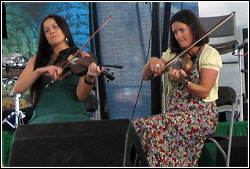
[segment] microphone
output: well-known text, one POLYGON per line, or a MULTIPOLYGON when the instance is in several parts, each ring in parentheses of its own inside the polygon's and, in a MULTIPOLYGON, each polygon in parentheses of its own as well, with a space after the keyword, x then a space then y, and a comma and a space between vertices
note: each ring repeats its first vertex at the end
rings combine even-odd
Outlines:
POLYGON ((239 46, 236 48, 239 50, 247 46, 248 44, 248 39, 245 39, 243 43, 239 46))
POLYGON ((236 55, 234 54, 238 51, 239 53, 240 50, 248 45, 248 39, 245 39, 243 43, 236 48, 232 53, 232 55, 236 55))

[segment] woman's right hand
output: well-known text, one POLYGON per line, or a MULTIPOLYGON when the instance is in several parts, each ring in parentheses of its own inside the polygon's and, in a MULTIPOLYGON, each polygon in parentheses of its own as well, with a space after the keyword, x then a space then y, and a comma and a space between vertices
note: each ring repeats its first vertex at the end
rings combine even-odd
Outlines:
POLYGON ((145 80, 149 80, 152 76, 157 77, 155 76, 160 76, 160 75, 165 72, 164 71, 165 65, 166 63, 164 59, 155 57, 151 57, 148 61, 148 63, 144 65, 142 72, 142 79, 145 80))
POLYGON ((62 75, 62 68, 57 66, 51 65, 50 66, 42 67, 38 68, 40 73, 40 74, 51 77, 53 80, 61 79, 60 78, 61 73, 62 75))
POLYGON ((62 68, 57 66, 53 65, 42 67, 40 67, 34 70, 35 63, 36 59, 36 56, 35 56, 30 59, 30 60, 23 71, 22 72, 16 82, 13 89, 15 94, 20 94, 24 92, 30 88, 36 81, 37 79, 43 75, 49 76, 50 77, 54 80, 59 79, 61 74, 62 74, 62 68))
POLYGON ((164 70, 165 63, 162 59, 155 57, 151 57, 148 61, 148 65, 150 69, 154 74, 156 76, 157 76, 161 75, 163 70, 164 70))

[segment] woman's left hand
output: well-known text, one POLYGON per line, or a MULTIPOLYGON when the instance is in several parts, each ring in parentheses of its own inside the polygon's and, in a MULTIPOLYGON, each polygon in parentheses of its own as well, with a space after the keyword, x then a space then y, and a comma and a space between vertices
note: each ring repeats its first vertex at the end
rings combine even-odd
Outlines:
POLYGON ((179 70, 174 68, 170 68, 169 73, 170 79, 177 82, 181 82, 181 76, 185 78, 187 76, 186 72, 182 69, 179 70))
MULTIPOLYGON (((105 68, 97 66, 97 64, 95 63, 93 63, 89 65, 87 75, 88 75, 88 79, 90 80, 94 80, 95 78, 95 77, 99 76, 104 69, 105 68)), ((82 57, 91 57, 89 53, 84 51, 81 51, 80 53, 82 57)))
POLYGON ((105 69, 102 67, 97 66, 97 64, 95 63, 91 63, 93 64, 89 65, 87 74, 88 76, 89 77, 93 79, 101 74, 101 72, 105 69))

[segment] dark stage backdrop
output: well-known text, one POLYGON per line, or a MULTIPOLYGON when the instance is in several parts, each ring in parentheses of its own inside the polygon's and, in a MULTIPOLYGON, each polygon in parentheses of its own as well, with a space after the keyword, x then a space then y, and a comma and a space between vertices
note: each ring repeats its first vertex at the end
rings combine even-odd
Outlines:
MULTIPOLYGON (((112 70, 115 74, 116 79, 106 84, 108 106, 109 106, 109 119, 127 118, 131 117, 141 83, 141 73, 143 66, 147 60, 151 53, 151 47, 150 43, 152 15, 152 3, 138 2, 116 2, 112 3, 104 2, 96 2, 97 14, 98 25, 102 24, 107 17, 112 14, 112 18, 99 33, 100 45, 100 52, 101 62, 105 64, 116 64, 125 66, 122 70, 112 70), (149 56, 147 54, 149 51, 149 56)), ((57 14, 65 18, 69 24, 74 40, 79 47, 90 37, 89 28, 89 3, 85 2, 5 2, 6 10, 6 18, 8 39, 2 39, 2 54, 17 53, 25 55, 29 58, 36 54, 39 32, 39 27, 41 22, 44 17, 51 13, 57 14)), ((151 115, 151 99, 156 99, 151 97, 151 84, 149 80, 143 83, 142 88, 133 119, 151 115)), ((171 16, 178 11, 184 8, 191 9, 198 14, 198 2, 173 2, 171 8, 171 16)), ((8 91, 2 87, 3 110, 8 107, 14 109, 14 102, 13 97, 8 97, 8 91)), ((29 99, 28 94, 23 94, 21 98, 21 107, 26 107, 29 103, 29 99)), ((165 4, 160 1, 160 7, 162 19, 164 15, 163 9, 165 4)), ((90 43, 84 50, 90 52, 90 43)))

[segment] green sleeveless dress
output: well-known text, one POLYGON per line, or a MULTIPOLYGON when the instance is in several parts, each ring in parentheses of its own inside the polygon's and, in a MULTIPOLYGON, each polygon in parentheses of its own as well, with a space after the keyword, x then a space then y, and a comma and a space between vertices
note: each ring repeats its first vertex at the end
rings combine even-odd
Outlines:
POLYGON ((34 110, 31 120, 27 123, 31 124, 52 123, 64 122, 68 122, 83 121, 89 120, 84 103, 77 98, 76 93, 76 89, 79 78, 78 76, 71 74, 73 75, 68 76, 62 80, 57 80, 47 88, 44 87, 51 81, 51 78, 46 76, 42 76, 42 83, 43 91, 39 99, 36 107, 34 110))

